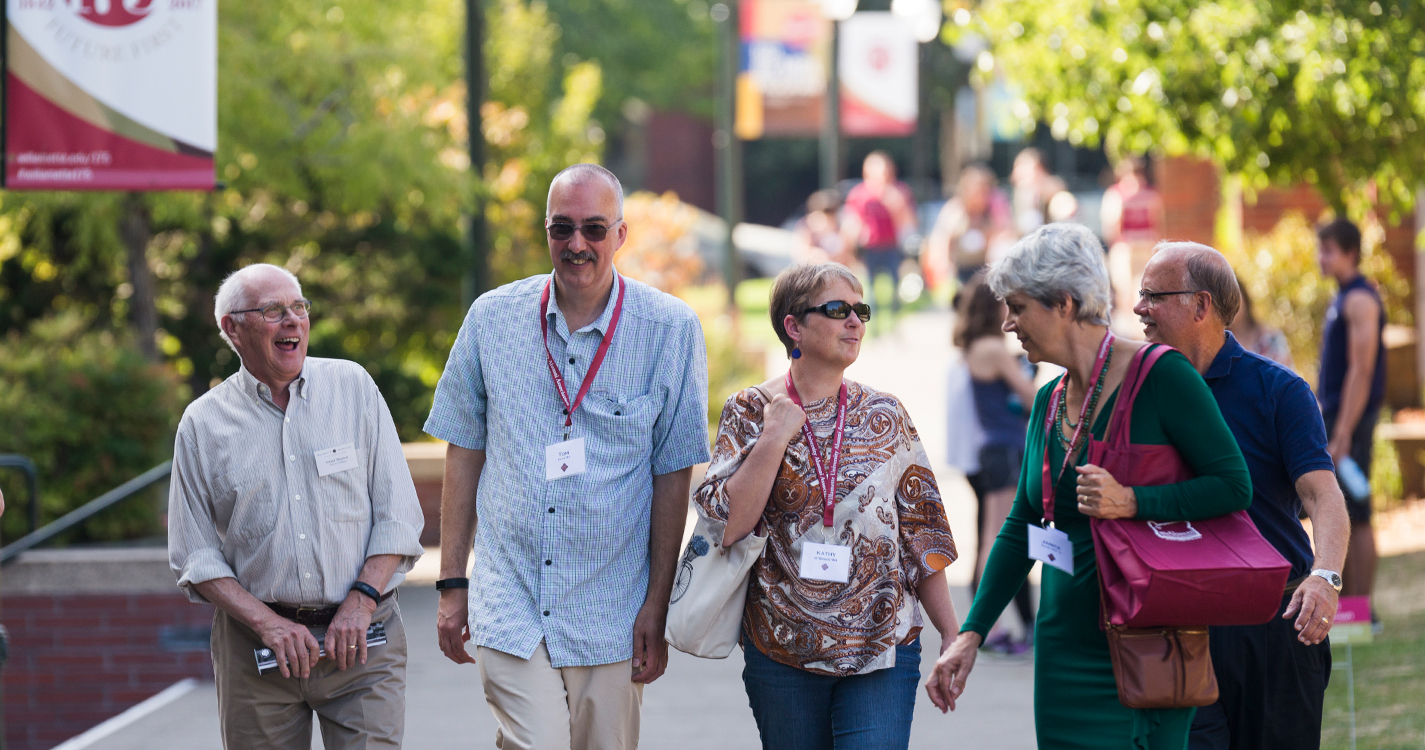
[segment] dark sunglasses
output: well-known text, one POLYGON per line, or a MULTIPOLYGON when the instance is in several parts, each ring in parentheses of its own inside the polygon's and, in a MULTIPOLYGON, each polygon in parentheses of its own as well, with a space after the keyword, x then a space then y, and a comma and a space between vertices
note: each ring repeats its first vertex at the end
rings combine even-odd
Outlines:
POLYGON ((813 312, 818 312, 829 318, 839 320, 845 319, 854 312, 861 322, 868 322, 871 317, 871 309, 868 303, 862 303, 852 304, 845 301, 836 300, 814 307, 808 308, 800 313, 804 315, 813 312))
POLYGON ((590 242, 597 242, 602 241, 607 237, 609 230, 621 220, 616 220, 611 226, 597 223, 589 223, 578 225, 566 222, 551 222, 545 226, 550 238, 557 241, 566 241, 572 238, 576 229, 590 242))

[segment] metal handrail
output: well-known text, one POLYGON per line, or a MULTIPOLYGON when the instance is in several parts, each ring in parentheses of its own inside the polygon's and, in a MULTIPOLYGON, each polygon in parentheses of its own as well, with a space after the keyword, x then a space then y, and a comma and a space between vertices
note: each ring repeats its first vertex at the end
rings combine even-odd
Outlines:
POLYGON ((0 565, 8 564, 23 552, 47 542, 62 533, 170 475, 172 468, 172 461, 166 461, 35 531, 0 549, 0 565))
POLYGON ((0 467, 18 468, 26 474, 29 493, 29 532, 33 533, 38 529, 40 512, 40 501, 38 475, 37 467, 31 459, 27 456, 16 454, 2 454, 0 458, 0 467))

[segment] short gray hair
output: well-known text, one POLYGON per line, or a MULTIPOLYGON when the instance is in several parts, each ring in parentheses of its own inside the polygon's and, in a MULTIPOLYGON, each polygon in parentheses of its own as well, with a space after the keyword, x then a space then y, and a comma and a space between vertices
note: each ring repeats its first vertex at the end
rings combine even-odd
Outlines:
POLYGON ((1063 303, 1066 297, 1077 304, 1076 320, 1095 325, 1108 325, 1111 302, 1111 286, 1101 244, 1093 232, 1081 225, 1070 223, 1051 223, 1038 228, 1015 243, 1004 257, 991 266, 986 280, 992 291, 1001 298, 1020 292, 1051 308, 1063 303))
POLYGON ((1165 251, 1179 252, 1184 255, 1185 282, 1192 291, 1206 292, 1210 295, 1214 311, 1225 326, 1231 326, 1242 304, 1242 293, 1231 265, 1221 253, 1213 248, 1199 243, 1186 241, 1161 241, 1153 249, 1154 254, 1165 251))
POLYGON ((221 336, 225 343, 236 352, 236 348, 227 333, 222 330, 221 320, 236 309, 247 308, 257 303, 252 297, 248 279, 259 273, 276 272, 288 278, 297 288, 300 297, 302 287, 296 276, 286 269, 272 264, 259 263, 246 266, 228 275, 222 283, 215 297, 214 314, 221 336))
POLYGON ((618 219, 622 219, 624 211, 624 191, 618 178, 609 170, 597 164, 589 163, 578 163, 567 167, 560 172, 551 180, 546 203, 546 217, 549 213, 549 200, 552 196, 553 188, 561 179, 566 177, 577 184, 584 182, 590 178, 601 179, 609 183, 614 189, 616 196, 618 219))

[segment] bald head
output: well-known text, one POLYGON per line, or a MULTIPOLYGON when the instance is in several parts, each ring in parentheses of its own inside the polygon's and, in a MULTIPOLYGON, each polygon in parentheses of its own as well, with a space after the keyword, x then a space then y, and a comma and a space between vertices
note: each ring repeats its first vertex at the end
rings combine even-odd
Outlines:
POLYGON ((1223 327, 1231 325, 1241 305, 1242 297, 1234 272, 1227 260, 1218 250, 1199 243, 1180 241, 1164 241, 1155 246, 1150 265, 1162 264, 1163 268, 1175 274, 1186 290, 1208 292, 1214 312, 1223 327))
POLYGON ((551 203, 557 187, 564 186, 577 188, 589 185, 603 185, 612 190, 616 202, 617 214, 613 217, 608 217, 609 221, 623 217, 624 196, 620 181, 611 171, 599 165, 590 163, 579 163, 567 167, 555 176, 551 182, 547 199, 547 215, 552 215, 551 203))

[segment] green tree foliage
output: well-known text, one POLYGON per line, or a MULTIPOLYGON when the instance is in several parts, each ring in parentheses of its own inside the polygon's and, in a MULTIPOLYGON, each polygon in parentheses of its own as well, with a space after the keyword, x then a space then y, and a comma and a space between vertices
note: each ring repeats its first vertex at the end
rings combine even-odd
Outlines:
MULTIPOLYGON (((88 331, 80 314, 71 312, 39 322, 23 338, 15 331, 0 341, 0 411, 6 429, 0 431, 0 453, 28 454, 36 463, 42 478, 41 523, 47 522, 158 464, 171 455, 173 428, 184 404, 182 389, 171 369, 147 362, 126 336, 108 331, 88 331)), ((77 538, 102 539, 161 534, 153 504, 134 499, 92 520, 77 538)), ((6 469, 0 477, 11 510, 3 517, 3 538, 10 542, 27 532, 29 498, 20 473, 6 469)))
POLYGON ((716 66, 715 29, 709 14, 710 1, 696 0, 547 0, 550 13, 563 31, 556 43, 561 62, 567 65, 583 60, 596 60, 605 73, 606 84, 594 113, 599 122, 615 128, 622 120, 622 107, 634 97, 658 109, 677 110, 711 118, 713 114, 713 88, 716 66))
POLYGON ((1425 125, 1425 5, 1399 0, 1346 0, 1305 2, 1281 0, 991 0, 946 26, 947 40, 973 30, 991 39, 992 57, 982 57, 981 73, 997 68, 1024 88, 1024 120, 1049 122, 1055 136, 1092 145, 1103 139, 1111 152, 1162 150, 1170 155, 1189 153, 1214 160, 1230 172, 1243 174, 1250 190, 1273 182, 1312 182, 1341 212, 1364 197, 1366 184, 1375 182, 1382 201, 1403 210, 1413 204, 1415 188, 1425 179, 1425 151, 1417 147, 1425 125))

